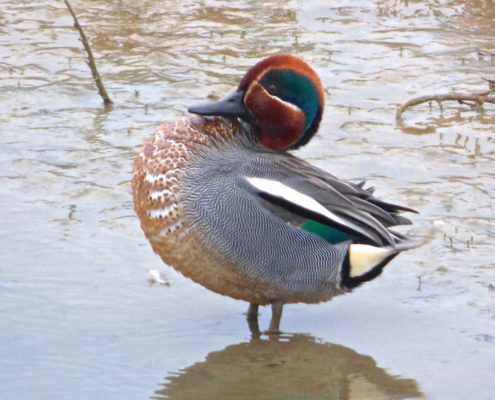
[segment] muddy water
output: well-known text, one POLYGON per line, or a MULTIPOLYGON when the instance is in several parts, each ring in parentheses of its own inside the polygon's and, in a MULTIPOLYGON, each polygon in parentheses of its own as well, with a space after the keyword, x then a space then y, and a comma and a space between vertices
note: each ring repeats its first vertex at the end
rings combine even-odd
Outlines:
MULTIPOLYGON (((391 399, 420 397, 436 399, 490 399, 495 391, 495 314, 494 209, 495 107, 487 105, 484 114, 456 104, 446 104, 442 114, 434 103, 407 110, 401 125, 394 122, 395 105, 413 96, 451 91, 485 89, 481 77, 495 75, 495 57, 480 54, 477 49, 495 52, 495 6, 493 1, 440 1, 429 4, 413 1, 160 1, 72 1, 90 40, 114 107, 105 110, 95 90, 76 31, 62 1, 0 1, 0 398, 5 399, 141 399, 145 398, 202 399, 234 398, 245 399, 391 399), (252 338, 242 316, 247 305, 206 291, 162 265, 145 240, 132 210, 129 170, 142 138, 151 133, 160 121, 183 115, 187 106, 232 92, 242 73, 258 59, 279 52, 291 52, 306 58, 320 73, 328 98, 320 134, 297 154, 340 177, 370 182, 380 195, 421 210, 411 231, 433 235, 428 245, 397 258, 378 279, 348 295, 322 305, 294 305, 285 307, 281 339, 252 338), (148 284, 147 270, 160 269, 169 285, 148 284)), ((267 327, 270 311, 263 309, 260 324, 267 327)))

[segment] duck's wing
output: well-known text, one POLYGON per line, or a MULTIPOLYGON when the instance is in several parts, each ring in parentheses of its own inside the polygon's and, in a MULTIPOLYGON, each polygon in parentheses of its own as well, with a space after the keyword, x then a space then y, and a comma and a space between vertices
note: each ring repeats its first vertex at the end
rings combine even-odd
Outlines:
POLYGON ((398 214, 403 211, 417 213, 416 210, 403 206, 387 202, 377 198, 374 195, 375 188, 371 187, 365 188, 365 181, 355 184, 351 182, 341 180, 330 174, 320 169, 313 166, 307 162, 292 156, 291 157, 278 159, 277 163, 292 171, 299 171, 299 180, 303 179, 310 182, 315 186, 327 192, 328 186, 355 204, 356 207, 372 215, 387 227, 397 225, 411 224, 410 220, 398 214))
POLYGON ((373 189, 364 189, 364 182, 355 184, 341 180, 289 154, 268 154, 260 163, 251 164, 244 177, 260 199, 260 204, 285 220, 311 232, 316 233, 330 241, 339 241, 351 239, 355 242, 380 246, 389 245, 394 246, 402 240, 403 236, 387 229, 391 226, 411 223, 408 219, 399 215, 401 211, 415 211, 409 208, 382 201, 373 196, 373 189))

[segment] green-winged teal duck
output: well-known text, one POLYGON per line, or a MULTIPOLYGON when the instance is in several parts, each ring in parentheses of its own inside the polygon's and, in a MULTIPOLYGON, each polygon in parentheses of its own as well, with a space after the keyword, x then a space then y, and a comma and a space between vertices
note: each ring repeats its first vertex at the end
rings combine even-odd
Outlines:
POLYGON ((198 115, 163 124, 152 136, 144 141, 142 151, 135 160, 132 183, 135 209, 141 222, 141 226, 153 249, 165 262, 196 282, 217 293, 249 302, 248 320, 256 321, 259 305, 272 304, 272 317, 269 332, 278 332, 283 305, 287 303, 318 303, 347 292, 380 274, 385 265, 400 252, 417 246, 419 241, 391 231, 390 226, 410 223, 400 212, 414 210, 380 200, 373 195, 373 190, 337 178, 287 152, 308 143, 319 127, 324 107, 324 96, 319 76, 306 62, 292 55, 275 55, 259 62, 246 73, 235 92, 224 100, 213 104, 191 107, 188 112, 198 115))

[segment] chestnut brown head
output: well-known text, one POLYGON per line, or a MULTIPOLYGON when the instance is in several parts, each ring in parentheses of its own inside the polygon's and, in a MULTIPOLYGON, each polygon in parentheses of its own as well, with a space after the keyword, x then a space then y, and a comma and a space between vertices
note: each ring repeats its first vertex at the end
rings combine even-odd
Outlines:
POLYGON ((323 113, 324 101, 323 89, 319 78, 315 71, 304 60, 292 55, 275 55, 260 61, 249 70, 242 79, 236 92, 220 102, 202 106, 189 107, 190 112, 202 115, 214 115, 240 118, 251 125, 253 133, 261 145, 269 149, 278 150, 294 149, 306 144, 317 131, 323 113))

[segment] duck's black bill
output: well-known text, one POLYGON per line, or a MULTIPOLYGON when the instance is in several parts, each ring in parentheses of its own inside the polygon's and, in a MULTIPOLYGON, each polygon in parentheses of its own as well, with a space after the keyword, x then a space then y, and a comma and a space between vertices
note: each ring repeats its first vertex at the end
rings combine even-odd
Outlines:
POLYGON ((243 103, 244 91, 240 91, 232 94, 226 98, 218 102, 208 104, 189 107, 188 110, 191 113, 207 116, 237 117, 250 122, 252 116, 243 103))

